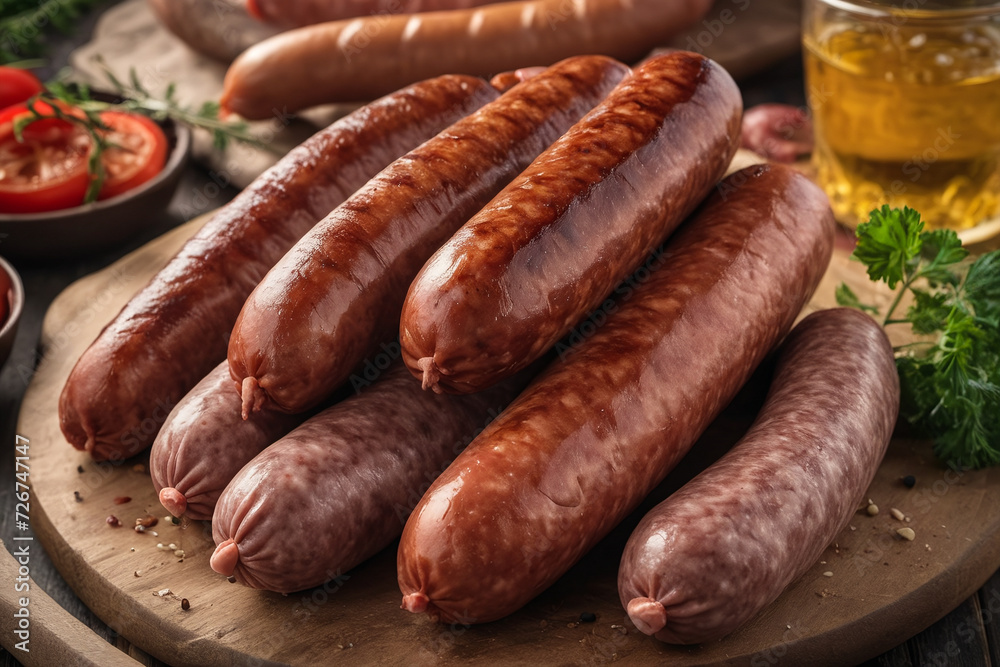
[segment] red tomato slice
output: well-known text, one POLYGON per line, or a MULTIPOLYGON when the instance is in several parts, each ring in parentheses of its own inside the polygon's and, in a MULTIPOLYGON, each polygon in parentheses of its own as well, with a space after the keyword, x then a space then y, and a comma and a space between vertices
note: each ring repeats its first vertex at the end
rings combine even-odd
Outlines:
POLYGON ((118 146, 106 149, 101 157, 105 170, 105 179, 98 198, 105 199, 121 194, 142 184, 156 176, 164 167, 168 151, 168 141, 161 128, 152 120, 144 116, 113 111, 108 111, 101 114, 102 121, 112 129, 105 135, 109 142, 118 146))
MULTIPOLYGON (((83 202, 90 179, 87 169, 87 161, 92 147, 90 139, 84 130, 67 121, 55 119, 38 121, 27 126, 23 134, 24 142, 19 142, 14 135, 13 128, 15 119, 28 112, 24 105, 16 105, 0 113, 0 213, 29 213, 49 211, 77 206, 83 202)), ((43 111, 47 105, 38 102, 37 110, 43 111)))
POLYGON ((0 109, 26 101, 43 90, 42 83, 32 74, 25 70, 0 65, 0 109))

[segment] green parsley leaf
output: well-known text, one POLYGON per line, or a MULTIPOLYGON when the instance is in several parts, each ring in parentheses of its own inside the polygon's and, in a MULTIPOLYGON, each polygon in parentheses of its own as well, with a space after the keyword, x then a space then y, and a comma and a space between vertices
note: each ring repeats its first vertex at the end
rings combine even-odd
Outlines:
MULTIPOLYGON (((901 384, 901 415, 933 440, 935 453, 948 465, 973 468, 1000 464, 1000 250, 982 256, 970 265, 965 261, 968 253, 954 232, 941 230, 924 232, 918 214, 910 209, 892 210, 885 206, 871 213, 871 222, 858 226, 858 249, 853 256, 865 263, 871 279, 886 282, 893 288, 902 283, 885 317, 883 325, 906 324, 926 339, 896 348, 896 362, 901 384), (908 292, 913 297, 903 320, 892 317, 908 292)), ((836 289, 838 304, 869 310, 845 284, 836 289)))
POLYGON ((872 210, 869 222, 860 224, 857 229, 857 245, 852 257, 864 263, 867 267, 869 277, 875 281, 884 280, 892 290, 905 276, 908 264, 920 253, 923 224, 918 213, 912 209, 906 208, 901 211, 884 206, 880 210, 872 210))

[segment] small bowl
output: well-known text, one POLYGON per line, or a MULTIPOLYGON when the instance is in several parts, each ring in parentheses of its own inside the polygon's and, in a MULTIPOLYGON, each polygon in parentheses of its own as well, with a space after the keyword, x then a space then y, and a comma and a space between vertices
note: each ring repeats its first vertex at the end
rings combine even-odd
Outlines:
MULTIPOLYGON (((101 252, 121 245, 142 231, 151 214, 167 209, 179 182, 191 150, 191 129, 168 119, 158 123, 168 138, 170 150, 163 169, 152 179, 138 187, 111 198, 67 209, 42 213, 22 214, 0 214, 0 247, 6 256, 30 261, 45 261, 78 257, 101 252)), ((112 102, 118 99, 111 95, 94 92, 92 97, 112 102)))
MULTIPOLYGON (((6 320, 0 323, 0 369, 8 358, 12 349, 24 303, 24 294, 23 285, 19 275, 16 271, 7 261, 0 257, 0 270, 10 278, 11 286, 10 293, 11 297, 10 310, 6 320)), ((0 299, 7 299, 7 294, 0 294, 0 299)))

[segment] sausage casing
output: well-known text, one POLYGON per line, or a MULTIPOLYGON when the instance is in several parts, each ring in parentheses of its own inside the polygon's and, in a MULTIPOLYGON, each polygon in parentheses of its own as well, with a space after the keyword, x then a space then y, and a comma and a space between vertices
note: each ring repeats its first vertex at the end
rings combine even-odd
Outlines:
POLYGON ((478 623, 507 616, 550 585, 630 512, 674 466, 788 330, 817 285, 831 257, 835 223, 825 194, 800 174, 781 166, 756 166, 734 173, 648 264, 647 271, 596 332, 546 369, 434 483, 406 523, 396 565, 405 608, 449 620, 478 623))
POLYGON ((121 460, 148 447, 173 406, 226 356, 229 333, 245 300, 266 272, 307 230, 386 165, 499 94, 485 81, 467 76, 446 76, 414 85, 382 98, 339 120, 295 148, 213 216, 99 334, 74 367, 61 394, 59 406, 60 427, 72 446, 88 451, 96 460, 121 460))
POLYGON ((480 390, 524 367, 543 354, 592 310, 674 230, 723 176, 739 144, 742 103, 738 87, 725 70, 701 55, 679 51, 650 59, 631 73, 606 99, 548 149, 434 254, 410 286, 401 316, 400 339, 407 367, 431 389, 456 393, 480 390))
POLYGON ((390 165, 311 230, 268 274, 247 300, 235 325, 229 348, 231 374, 243 391, 245 411, 267 407, 288 412, 304 411, 322 402, 364 359, 376 353, 380 344, 397 339, 401 306, 410 283, 432 253, 538 155, 607 95, 629 70, 625 65, 604 56, 584 56, 565 60, 511 88, 498 99, 460 121, 390 165))
POLYGON ((292 592, 321 584, 350 569, 391 543, 401 532, 407 515, 436 476, 507 404, 528 379, 520 375, 488 391, 464 397, 438 396, 424 391, 399 362, 359 394, 319 413, 255 457, 231 482, 220 499, 213 518, 213 535, 218 547, 210 562, 215 570, 252 587, 281 592, 292 592))

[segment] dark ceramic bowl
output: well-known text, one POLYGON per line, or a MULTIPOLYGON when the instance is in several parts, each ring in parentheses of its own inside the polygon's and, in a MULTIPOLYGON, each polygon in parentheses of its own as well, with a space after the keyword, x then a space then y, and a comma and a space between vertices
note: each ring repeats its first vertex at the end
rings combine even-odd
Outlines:
MULTIPOLYGON (((10 292, 10 310, 5 320, 0 323, 0 369, 8 358, 12 348, 24 302, 24 294, 22 282, 18 274, 7 261, 0 257, 0 270, 9 277, 11 285, 10 292)), ((8 294, 0 294, 0 301, 8 298, 8 294)))
MULTIPOLYGON (((167 137, 170 149, 164 168, 157 176, 138 187, 112 198, 58 211, 28 214, 0 214, 0 249, 7 257, 37 261, 44 261, 79 257, 112 249, 123 244, 142 231, 151 217, 168 206, 178 184, 191 149, 191 132, 189 127, 167 120, 159 123, 167 137)), ((93 93, 96 99, 115 99, 110 96, 93 93)))

